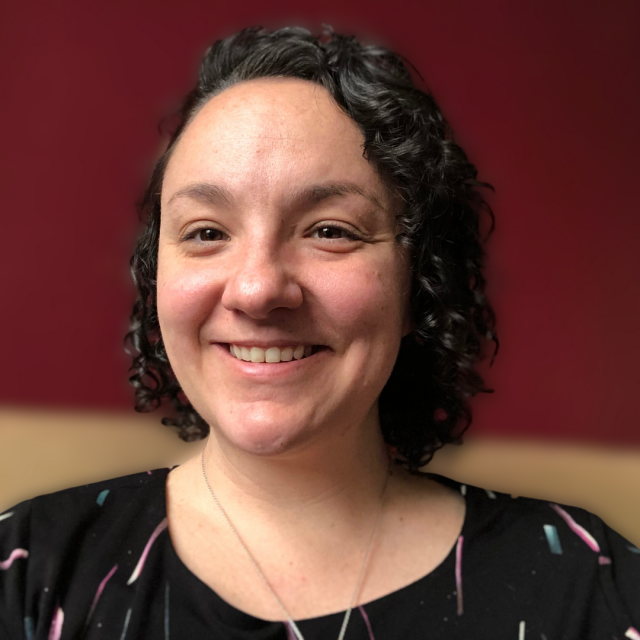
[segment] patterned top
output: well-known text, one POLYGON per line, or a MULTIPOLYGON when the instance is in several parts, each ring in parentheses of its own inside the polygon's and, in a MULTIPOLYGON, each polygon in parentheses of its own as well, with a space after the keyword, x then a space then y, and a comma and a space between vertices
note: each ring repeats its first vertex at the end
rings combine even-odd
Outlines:
MULTIPOLYGON (((167 530, 165 485, 169 470, 164 469, 72 489, 24 502, 0 516, 0 636, 1 640, 197 640, 202 639, 289 640, 294 636, 286 623, 264 621, 232 607, 190 572, 177 556, 167 530)), ((434 571, 406 587, 354 609, 344 640, 506 640, 640 640, 640 552, 595 516, 581 509, 500 494, 432 476, 437 481, 459 489, 466 498, 467 510, 462 532, 445 560, 434 571)), ((345 612, 302 620, 298 625, 305 640, 326 640, 337 637, 345 612)))

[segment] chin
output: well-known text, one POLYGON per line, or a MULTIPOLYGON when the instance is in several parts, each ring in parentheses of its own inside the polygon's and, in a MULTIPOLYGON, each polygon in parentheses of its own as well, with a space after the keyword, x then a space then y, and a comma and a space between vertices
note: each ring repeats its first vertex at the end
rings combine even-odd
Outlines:
POLYGON ((307 420, 300 419, 286 414, 286 410, 280 407, 278 411, 267 411, 254 407, 252 411, 234 412, 223 419, 218 418, 214 423, 216 432, 236 448, 246 453, 261 456, 268 456, 282 454, 295 448, 307 439, 310 434, 307 420))

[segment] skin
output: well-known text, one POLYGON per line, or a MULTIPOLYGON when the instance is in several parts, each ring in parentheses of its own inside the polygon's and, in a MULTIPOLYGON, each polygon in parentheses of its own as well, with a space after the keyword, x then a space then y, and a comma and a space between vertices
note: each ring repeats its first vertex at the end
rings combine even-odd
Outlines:
MULTIPOLYGON (((186 128, 168 163, 162 190, 162 211, 158 263, 158 315, 170 363, 188 398, 213 429, 205 450, 208 475, 220 501, 292 615, 301 618, 346 609, 387 481, 389 463, 378 420, 377 398, 391 372, 402 337, 410 331, 408 257, 395 240, 397 205, 375 170, 363 156, 363 135, 323 88, 299 79, 264 79, 239 84, 211 99, 186 128), (278 364, 241 362, 229 354, 228 343, 250 346, 313 346, 318 352, 300 361, 278 364)), ((386 594, 424 575, 447 555, 460 529, 465 506, 459 497, 433 482, 394 472, 385 491, 383 516, 360 602, 386 594)), ((268 590, 255 588, 259 579, 214 506, 204 484, 198 458, 171 472, 168 483, 168 510, 171 536, 177 553, 190 570, 234 606, 265 619, 283 619, 268 590)))
POLYGON ((243 451, 264 455, 288 452, 301 447, 321 431, 343 431, 361 420, 378 396, 393 367, 401 338, 408 328, 408 265, 396 241, 392 202, 373 167, 362 157, 362 135, 353 122, 340 112, 324 90, 310 83, 262 81, 237 86, 210 101, 189 127, 169 163, 163 187, 158 283, 158 309, 162 333, 171 364, 189 398, 218 434, 243 451), (218 343, 321 345, 327 348, 289 376, 274 377, 283 366, 260 364, 261 379, 247 374, 219 352, 218 343), (290 202, 295 193, 307 188, 347 183, 355 185, 370 197, 347 193, 297 205, 290 202), (228 191, 230 202, 208 203, 201 193, 176 195, 195 184, 216 184, 228 191), (203 242, 198 236, 184 241, 184 236, 207 227, 221 239, 203 242), (333 239, 321 238, 319 223, 336 225, 333 239))

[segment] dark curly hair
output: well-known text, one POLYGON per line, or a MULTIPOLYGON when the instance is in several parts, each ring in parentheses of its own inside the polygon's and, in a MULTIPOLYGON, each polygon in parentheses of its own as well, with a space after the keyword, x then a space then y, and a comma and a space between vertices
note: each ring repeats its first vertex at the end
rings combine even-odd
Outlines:
POLYGON ((491 186, 477 181, 477 171, 453 139, 452 132, 430 93, 415 86, 408 63, 400 55, 380 46, 367 46, 327 28, 319 37, 302 28, 285 28, 273 31, 254 26, 213 44, 202 59, 198 82, 180 110, 166 151, 157 164, 139 209, 146 225, 130 263, 138 293, 127 338, 133 358, 131 384, 135 387, 136 411, 149 412, 169 400, 173 406, 173 417, 162 419, 163 424, 177 427, 180 438, 189 441, 207 436, 209 427, 188 401, 171 369, 160 332, 156 304, 156 279, 160 214, 160 197, 165 167, 181 134, 208 99, 236 83, 266 77, 300 78, 323 86, 347 115, 358 125, 364 136, 364 157, 376 168, 392 193, 403 201, 397 220, 397 241, 411 251, 411 303, 415 330, 403 339, 394 369, 379 398, 380 419, 385 441, 412 472, 427 463, 437 449, 448 443, 458 442, 472 420, 468 400, 479 392, 489 392, 474 365, 484 356, 484 340, 492 340, 497 351, 494 313, 486 298, 482 269, 484 256, 481 216, 485 211, 493 231, 493 214, 478 189, 491 186))

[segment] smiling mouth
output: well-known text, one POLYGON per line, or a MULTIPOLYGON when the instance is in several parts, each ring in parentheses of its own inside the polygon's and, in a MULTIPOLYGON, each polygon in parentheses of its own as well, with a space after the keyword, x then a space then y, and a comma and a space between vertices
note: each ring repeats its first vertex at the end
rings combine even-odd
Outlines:
POLYGON ((266 349, 258 347, 249 347, 232 344, 227 344, 230 354, 240 360, 255 363, 274 363, 287 362, 304 359, 325 348, 321 346, 297 345, 289 346, 281 348, 277 347, 270 347, 266 349))

